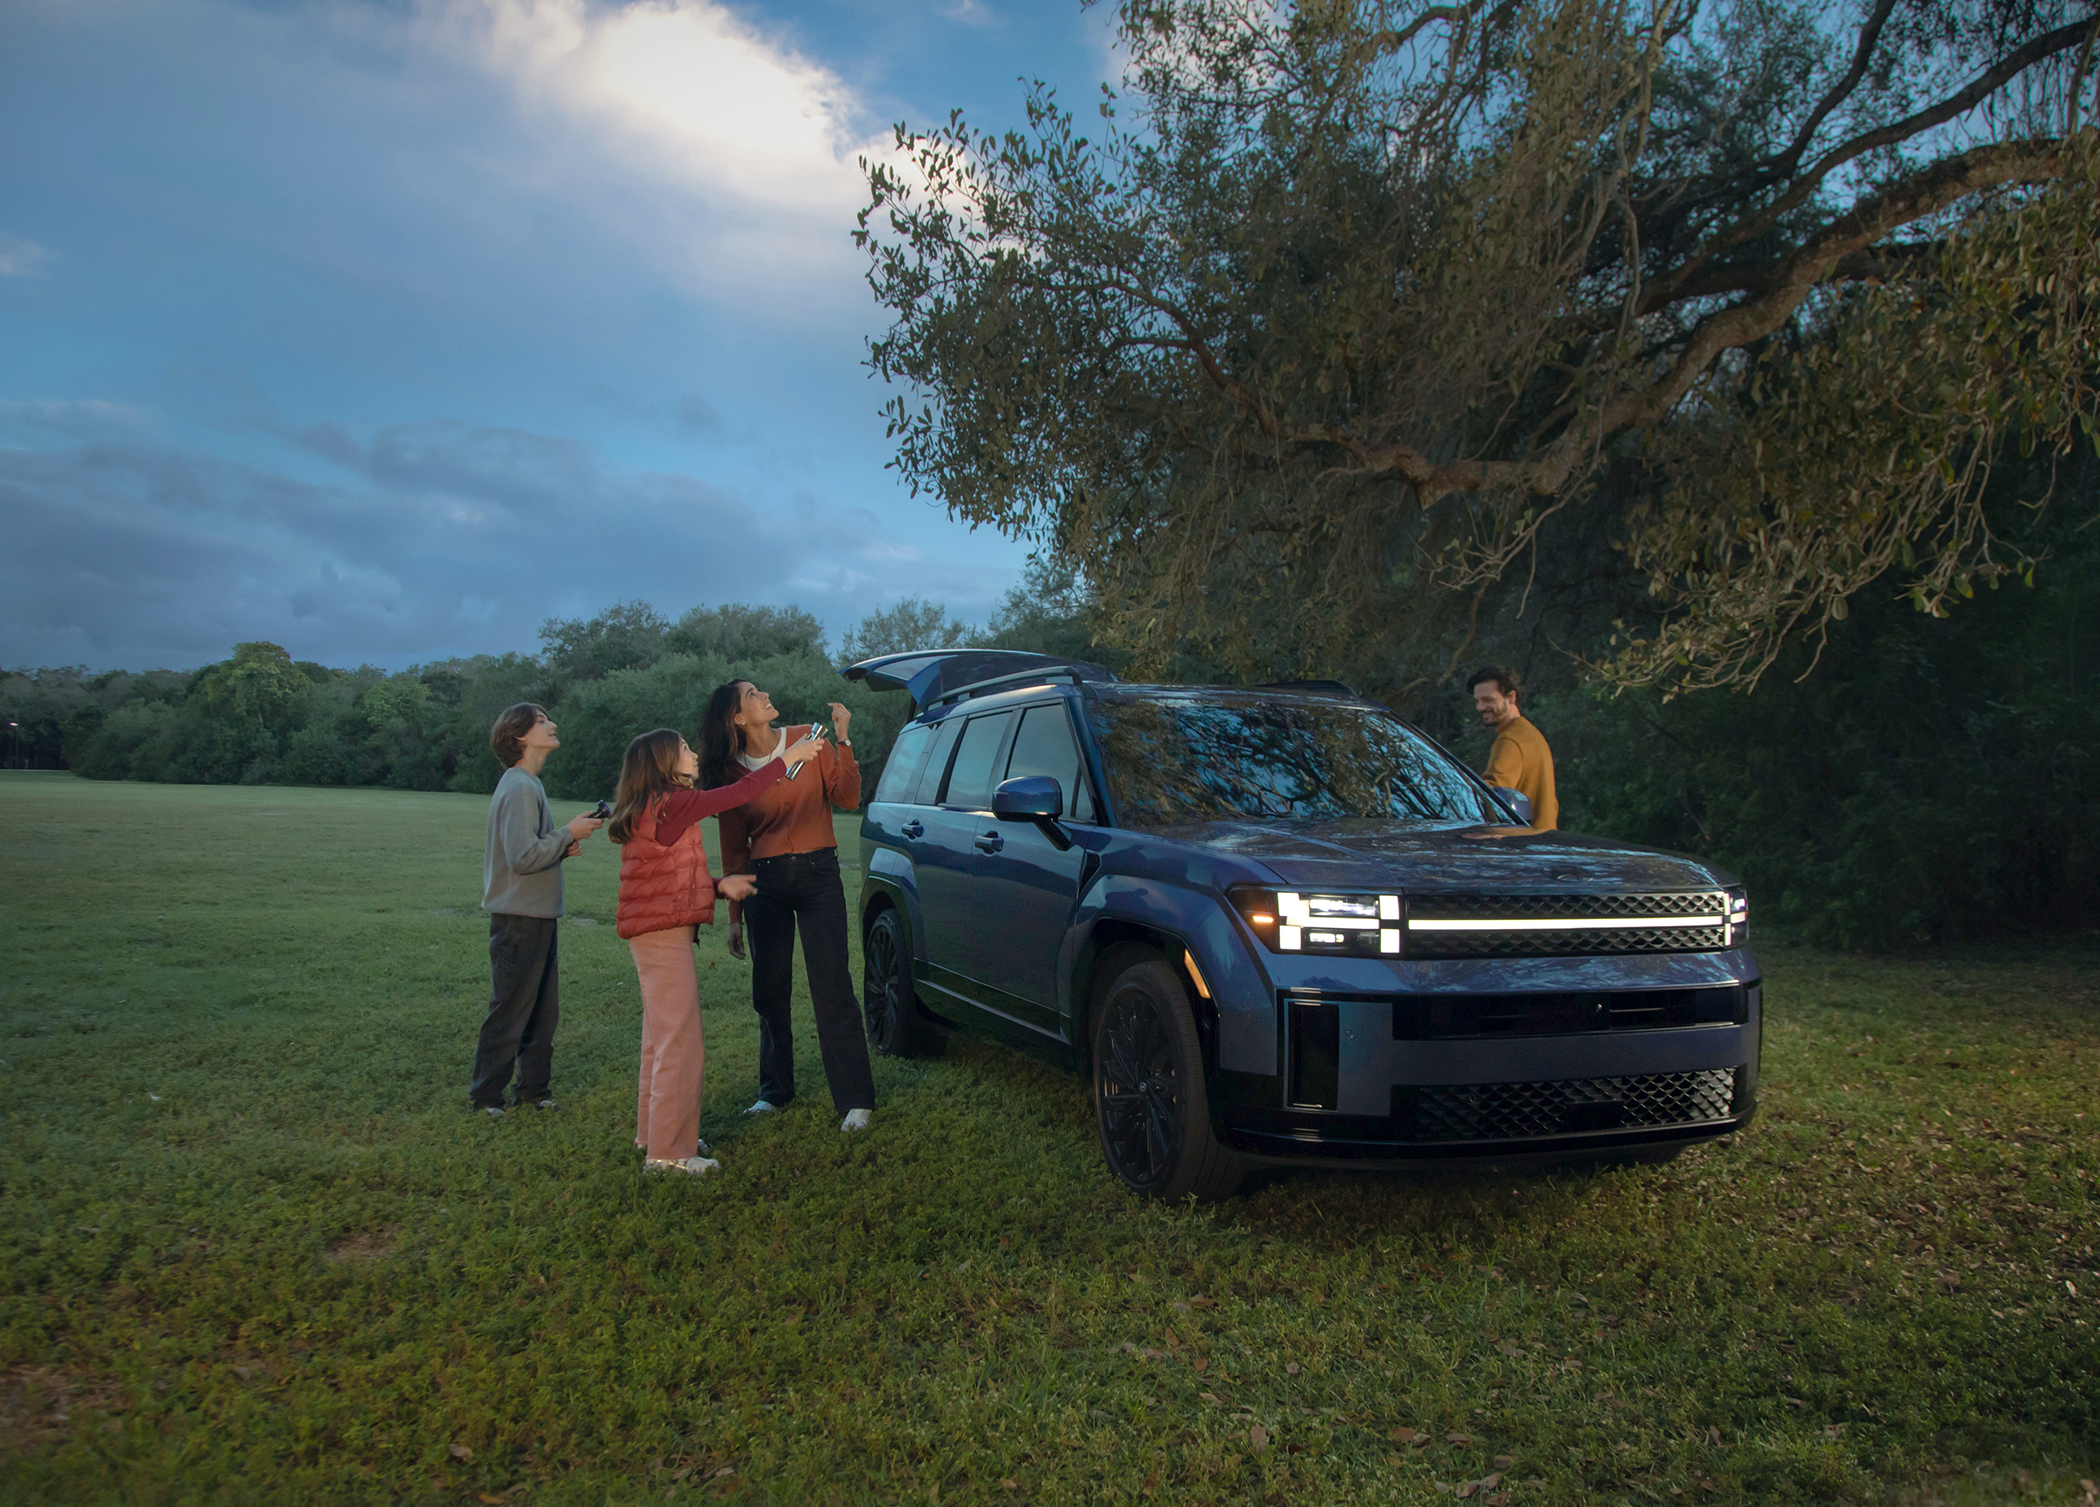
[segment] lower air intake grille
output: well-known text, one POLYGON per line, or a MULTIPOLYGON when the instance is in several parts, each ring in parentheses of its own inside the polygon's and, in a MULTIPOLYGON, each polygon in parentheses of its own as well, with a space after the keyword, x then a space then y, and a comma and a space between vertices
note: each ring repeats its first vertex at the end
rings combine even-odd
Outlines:
POLYGON ((1392 1109, 1397 1139, 1420 1142, 1507 1141, 1610 1129, 1702 1124, 1728 1119, 1734 1114, 1734 1071, 1719 1069, 1615 1078, 1394 1089, 1392 1109))

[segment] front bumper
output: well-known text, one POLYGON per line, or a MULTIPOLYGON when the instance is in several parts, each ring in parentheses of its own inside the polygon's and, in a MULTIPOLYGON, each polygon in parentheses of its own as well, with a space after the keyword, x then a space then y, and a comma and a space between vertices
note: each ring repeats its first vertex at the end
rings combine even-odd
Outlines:
POLYGON ((1273 978, 1268 1015, 1270 1072, 1220 1071, 1213 1088, 1213 1120, 1223 1141, 1262 1163, 1449 1163, 1543 1159, 1688 1144, 1739 1130, 1755 1116, 1763 1002, 1757 967, 1746 947, 1726 952, 1609 960, 1537 959, 1516 963, 1352 965, 1344 978, 1330 964, 1321 976, 1273 978), (1650 991, 1690 990, 1738 996, 1737 1018, 1653 1029, 1601 1027, 1562 1034, 1526 1034, 1521 1022, 1502 1021, 1489 1036, 1424 1032, 1423 1000, 1461 1002, 1520 994, 1544 1002, 1585 990, 1620 1002, 1650 991))

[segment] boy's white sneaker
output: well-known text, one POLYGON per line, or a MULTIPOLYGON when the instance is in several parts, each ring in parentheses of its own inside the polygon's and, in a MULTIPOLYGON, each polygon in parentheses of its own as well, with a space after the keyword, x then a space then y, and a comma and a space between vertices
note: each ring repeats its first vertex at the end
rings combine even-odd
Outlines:
POLYGON ((645 1159, 645 1172, 679 1172, 694 1175, 704 1175, 720 1171, 718 1161, 702 1156, 695 1156, 684 1160, 651 1158, 645 1159))
POLYGON ((764 1098, 760 1098, 744 1112, 755 1115, 772 1113, 776 1111, 777 1106, 764 1098))
POLYGON ((841 1125, 841 1132, 861 1131, 870 1128, 871 1112, 868 1108, 856 1108, 847 1113, 841 1125))

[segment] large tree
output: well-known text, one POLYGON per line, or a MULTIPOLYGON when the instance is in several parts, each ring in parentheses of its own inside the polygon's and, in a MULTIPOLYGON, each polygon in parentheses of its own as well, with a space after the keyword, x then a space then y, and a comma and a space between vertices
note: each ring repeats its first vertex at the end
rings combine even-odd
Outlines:
POLYGON ((1155 664, 1183 645, 1247 670, 1364 664, 1400 615, 1537 571, 1539 541, 1590 511, 1654 602, 1600 668, 1622 682, 1684 687, 1752 683, 1788 639, 1843 615, 1848 597, 1878 581, 1932 612, 2033 562, 1987 528, 1981 502, 1994 458, 2099 439, 2089 344, 2100 294, 2093 0, 1566 0, 1562 5, 1404 0, 1128 0, 1119 13, 1130 106, 1106 89, 1092 136, 1043 88, 1028 98, 1028 129, 993 136, 956 117, 928 133, 899 127, 897 154, 873 165, 861 228, 875 294, 894 324, 870 349, 873 370, 905 388, 888 409, 900 470, 964 518, 1035 538, 1081 562, 1100 594, 1111 635, 1155 664))

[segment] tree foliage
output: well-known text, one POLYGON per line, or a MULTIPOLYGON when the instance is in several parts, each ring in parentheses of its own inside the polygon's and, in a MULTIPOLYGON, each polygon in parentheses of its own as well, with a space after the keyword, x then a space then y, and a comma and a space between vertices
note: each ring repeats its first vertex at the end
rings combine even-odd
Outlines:
POLYGON ((715 656, 734 661, 758 661, 785 655, 822 654, 825 634, 821 622, 802 608, 761 606, 731 603, 712 608, 696 607, 685 613, 665 637, 665 647, 672 652, 698 657, 715 656))
POLYGON ((1540 541, 1558 515, 1595 511, 1654 602, 1598 667, 1622 684, 1752 684, 1789 640, 1843 615, 1848 598, 1883 576, 1935 614, 1985 580, 2033 565, 1985 527, 1981 498, 1992 460, 2011 445, 2055 454, 2084 436, 2100 447, 2088 353, 2099 291, 2092 0, 1577 0, 1569 5, 1405 0, 1128 0, 1119 13, 1136 124, 1106 90, 1096 138, 1040 87, 1021 132, 898 128, 898 155, 873 165, 860 234, 890 330, 870 347, 873 370, 906 386, 887 411, 902 474, 967 519, 1046 541, 1100 587, 1105 631, 1154 666, 1190 646, 1246 672, 1365 664, 1397 616, 1537 570, 1540 541), (1614 467, 1636 473, 1642 506, 1615 507, 1596 480, 1614 467))
POLYGON ((950 615, 945 607, 917 596, 907 596, 890 607, 867 614, 861 621, 842 635, 838 661, 842 666, 885 654, 976 645, 981 631, 950 615))
POLYGON ((670 622, 646 602, 618 602, 589 619, 547 619, 540 631, 542 656, 551 675, 561 684, 600 678, 615 671, 646 666, 665 653, 670 622))

